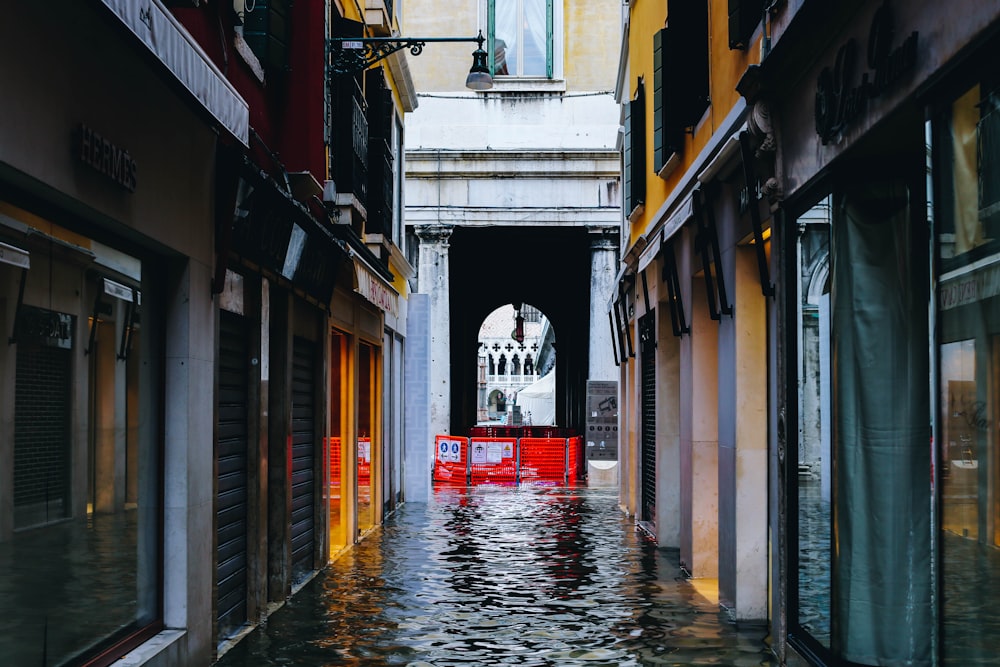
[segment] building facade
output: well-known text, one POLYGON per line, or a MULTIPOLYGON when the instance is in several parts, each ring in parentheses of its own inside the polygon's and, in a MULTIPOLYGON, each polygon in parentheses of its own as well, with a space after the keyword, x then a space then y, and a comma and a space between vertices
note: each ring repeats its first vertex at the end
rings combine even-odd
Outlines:
POLYGON ((961 665, 991 663, 997 617, 988 598, 998 573, 996 411, 993 337, 993 246, 996 78, 988 56, 1000 33, 998 10, 992 3, 964 2, 960 22, 935 3, 896 1, 848 4, 711 2, 697 7, 636 1, 630 4, 620 90, 624 110, 624 213, 631 225, 611 313, 622 363, 623 503, 664 547, 676 547, 691 577, 718 580, 719 602, 736 622, 767 621, 774 651, 789 664, 846 665, 868 664, 961 665), (707 86, 689 54, 708 53, 707 86), (708 90, 708 99, 676 94, 678 80, 684 93, 708 90))
POLYGON ((615 145, 618 111, 612 96, 619 7, 588 2, 501 2, 469 0, 442 12, 437 3, 421 0, 408 3, 408 31, 430 37, 483 35, 493 85, 489 90, 463 90, 471 45, 436 45, 435 53, 412 60, 411 69, 421 106, 408 116, 406 217, 411 261, 417 268, 417 293, 428 295, 431 339, 430 425, 425 441, 432 443, 436 434, 462 434, 478 420, 479 329, 489 314, 502 305, 520 303, 535 307, 546 317, 559 343, 556 370, 556 418, 560 426, 583 429, 586 380, 615 381, 615 370, 604 305, 612 287, 619 231, 619 159, 615 145))
POLYGON ((753 112, 735 89, 741 73, 759 57, 752 29, 729 15, 730 3, 658 3, 635 0, 625 13, 618 93, 623 105, 623 192, 626 235, 615 295, 608 306, 621 366, 622 504, 665 547, 678 548, 681 564, 692 577, 718 580, 719 602, 738 622, 764 622, 768 608, 768 375, 773 312, 770 284, 757 268, 768 259, 769 245, 760 232, 770 226, 766 200, 747 196, 744 149, 759 150, 767 135, 752 123, 753 112))
POLYGON ((0 112, 0 295, 9 341, 0 357, 4 386, 0 488, 0 585, 5 614, 19 620, 0 632, 0 654, 15 664, 208 665, 331 560, 360 540, 405 498, 403 399, 409 266, 401 251, 403 114, 412 109, 412 89, 401 54, 343 75, 331 71, 337 36, 370 37, 398 32, 399 3, 368 2, 365 12, 336 3, 246 2, 220 3, 99 1, 13 8, 4 25, 0 80, 13 103, 0 112))

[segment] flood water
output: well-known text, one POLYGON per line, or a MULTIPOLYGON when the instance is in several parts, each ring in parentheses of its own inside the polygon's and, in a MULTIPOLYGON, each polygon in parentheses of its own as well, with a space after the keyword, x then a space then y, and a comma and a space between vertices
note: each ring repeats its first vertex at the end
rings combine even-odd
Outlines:
POLYGON ((711 587, 704 591, 681 575, 675 551, 658 549, 618 508, 616 489, 476 488, 436 491, 430 503, 404 505, 386 524, 316 577, 279 610, 220 659, 219 667, 386 665, 428 667, 496 665, 618 667, 656 665, 776 665, 765 645, 765 627, 737 629, 721 615, 711 587))

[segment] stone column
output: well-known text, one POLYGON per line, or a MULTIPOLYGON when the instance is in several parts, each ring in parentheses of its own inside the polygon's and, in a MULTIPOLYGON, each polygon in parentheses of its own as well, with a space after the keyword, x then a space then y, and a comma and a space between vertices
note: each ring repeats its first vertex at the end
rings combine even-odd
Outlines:
POLYGON ((741 247, 732 250, 733 280, 730 287, 734 313, 733 317, 723 316, 719 326, 719 417, 718 480, 719 502, 719 582, 720 604, 728 608, 735 621, 764 621, 767 617, 767 580, 768 556, 766 507, 768 482, 767 343, 766 301, 761 292, 756 257, 752 247, 741 247))
POLYGON ((616 287, 614 282, 618 265, 618 230, 613 228, 598 228, 590 230, 591 264, 589 354, 589 380, 619 380, 619 371, 614 362, 613 341, 608 316, 608 303, 616 287))
POLYGON ((430 295, 430 347, 429 420, 432 435, 450 433, 450 372, 451 368, 450 349, 449 242, 453 225, 419 225, 414 229, 420 241, 418 264, 418 293, 430 295))

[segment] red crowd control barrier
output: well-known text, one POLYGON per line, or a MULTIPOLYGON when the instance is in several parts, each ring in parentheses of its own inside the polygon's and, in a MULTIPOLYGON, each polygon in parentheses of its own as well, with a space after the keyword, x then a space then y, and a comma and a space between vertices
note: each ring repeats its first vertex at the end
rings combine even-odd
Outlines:
POLYGON ((338 437, 329 437, 329 461, 330 467, 329 478, 332 483, 340 484, 341 475, 341 439, 338 437))
POLYGON ((520 439, 520 481, 524 483, 564 483, 567 478, 567 440, 563 438, 531 438, 525 437, 520 439))
POLYGON ((582 479, 583 472, 584 452, 582 435, 568 438, 567 443, 568 452, 567 459, 567 482, 573 483, 582 479))
POLYGON ((517 438, 504 438, 474 437, 469 439, 470 475, 470 483, 477 484, 513 485, 517 483, 517 438))
POLYGON ((446 435, 437 435, 435 461, 433 472, 433 479, 434 483, 466 485, 467 481, 468 461, 467 451, 468 447, 468 438, 446 435))

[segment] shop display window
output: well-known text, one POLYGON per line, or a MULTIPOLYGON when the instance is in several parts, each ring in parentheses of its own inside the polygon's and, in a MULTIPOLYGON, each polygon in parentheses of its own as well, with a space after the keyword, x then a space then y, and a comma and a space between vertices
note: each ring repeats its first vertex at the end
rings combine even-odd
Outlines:
POLYGON ((161 519, 159 375, 159 303, 149 276, 156 274, 147 262, 13 206, 0 202, 0 239, 5 249, 4 258, 20 257, 18 263, 0 262, 0 316, 7 344, 0 346, 0 413, 0 458, 5 462, 0 477, 0 616, 0 657, 9 665, 76 664, 100 654, 107 648, 156 629, 160 618, 161 519))
POLYGON ((967 87, 946 104, 932 122, 933 223, 937 266, 937 409, 936 442, 942 603, 941 608, 941 653, 943 665, 987 665, 996 661, 996 632, 1000 619, 995 597, 1000 587, 1000 432, 997 419, 1000 414, 1000 178, 1000 80, 996 76, 967 87))

